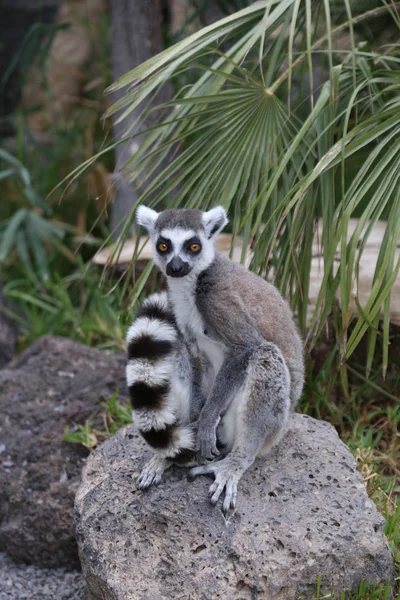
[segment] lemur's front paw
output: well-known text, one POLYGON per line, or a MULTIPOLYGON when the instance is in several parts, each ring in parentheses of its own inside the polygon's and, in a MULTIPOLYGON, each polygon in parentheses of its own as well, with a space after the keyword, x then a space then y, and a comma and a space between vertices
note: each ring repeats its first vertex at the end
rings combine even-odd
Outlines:
POLYGON ((144 467, 138 479, 138 485, 139 489, 144 490, 148 489, 151 485, 159 485, 161 482, 163 473, 167 467, 167 461, 163 458, 157 456, 153 456, 144 467))
POLYGON ((211 427, 203 427, 203 426, 199 428, 197 439, 197 451, 200 453, 201 457, 206 459, 211 460, 219 456, 220 452, 217 448, 217 440, 215 428, 211 427))

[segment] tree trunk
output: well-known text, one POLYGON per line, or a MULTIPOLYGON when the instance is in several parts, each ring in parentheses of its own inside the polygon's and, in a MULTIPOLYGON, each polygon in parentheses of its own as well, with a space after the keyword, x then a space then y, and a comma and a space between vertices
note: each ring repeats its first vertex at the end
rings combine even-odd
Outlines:
MULTIPOLYGON (((113 33, 112 44, 113 76, 115 80, 146 60, 163 50, 162 29, 163 21, 162 4, 161 0, 111 0, 113 33)), ((115 151, 116 165, 115 173, 116 195, 112 210, 111 221, 114 238, 119 234, 126 219, 138 197, 137 191, 133 185, 123 180, 121 173, 121 168, 124 163, 131 155, 132 151, 131 144, 127 142, 118 146, 115 151)), ((114 140, 122 140, 124 132, 137 118, 141 111, 140 107, 134 111, 120 124, 114 123, 114 140)), ((172 96, 172 87, 168 84, 162 88, 152 104, 157 104, 170 100, 172 96)), ((143 130, 154 125, 157 116, 150 115, 142 126, 143 130)), ((113 100, 116 101, 125 94, 125 89, 114 94, 113 100)), ((135 139, 135 145, 141 142, 140 136, 135 139)), ((132 133, 139 131, 133 128, 132 133)))

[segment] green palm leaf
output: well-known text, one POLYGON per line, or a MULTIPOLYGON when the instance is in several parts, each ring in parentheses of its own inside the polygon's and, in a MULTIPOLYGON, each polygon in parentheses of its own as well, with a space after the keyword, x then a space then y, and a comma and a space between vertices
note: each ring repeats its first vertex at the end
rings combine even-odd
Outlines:
MULTIPOLYGON (((139 201, 154 205, 208 208, 218 202, 230 210, 233 239, 240 233, 244 240, 242 261, 248 244, 252 244, 251 270, 271 278, 290 300, 311 347, 319 336, 330 313, 334 314, 343 364, 368 330, 369 340, 367 371, 373 358, 379 318, 383 313, 384 373, 387 357, 391 291, 399 269, 395 248, 399 237, 400 109, 400 44, 374 52, 365 44, 356 45, 356 26, 385 13, 393 18, 393 27, 398 27, 397 12, 400 2, 387 3, 353 17, 350 0, 342 0, 340 12, 327 0, 262 0, 189 36, 120 78, 109 90, 125 89, 124 96, 109 109, 108 115, 117 114, 120 122, 140 105, 146 116, 146 103, 169 78, 177 78, 177 92, 173 101, 156 107, 159 123, 145 133, 145 140, 124 165, 125 173, 139 191, 139 201), (368 301, 362 306, 357 297, 361 262, 375 224, 384 217, 388 221, 368 301), (323 274, 315 307, 310 315, 308 300, 317 226, 320 233, 317 245, 323 274), (188 71, 200 74, 193 84, 185 81, 188 71), (347 49, 336 37, 348 30, 347 49), (350 235, 350 222, 355 215, 360 220, 350 235), (336 309, 337 298, 342 311, 336 309)), ((125 224, 120 242, 131 232, 133 212, 125 224)), ((132 129, 127 128, 126 141, 132 138, 132 129)), ((78 176, 90 161, 72 175, 78 176)))

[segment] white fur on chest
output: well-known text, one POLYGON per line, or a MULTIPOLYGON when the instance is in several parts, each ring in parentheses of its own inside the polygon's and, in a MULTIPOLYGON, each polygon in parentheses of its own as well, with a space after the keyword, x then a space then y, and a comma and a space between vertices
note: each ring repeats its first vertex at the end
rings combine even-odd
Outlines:
POLYGON ((206 355, 213 367, 215 375, 219 370, 225 357, 225 348, 223 344, 212 339, 205 334, 205 326, 195 303, 195 292, 196 280, 191 281, 188 277, 186 280, 173 280, 169 281, 170 296, 176 320, 179 328, 186 339, 193 336, 195 340, 198 350, 206 355))

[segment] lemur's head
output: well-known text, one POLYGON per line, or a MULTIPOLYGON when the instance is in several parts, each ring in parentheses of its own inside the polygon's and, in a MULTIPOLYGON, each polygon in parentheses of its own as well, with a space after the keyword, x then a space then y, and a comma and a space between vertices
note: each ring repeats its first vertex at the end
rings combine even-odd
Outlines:
POLYGON ((228 222, 227 216, 223 207, 217 207, 205 212, 199 210, 177 209, 166 210, 159 213, 145 206, 139 206, 136 214, 138 224, 146 228, 150 236, 153 247, 153 259, 162 272, 169 277, 179 278, 184 277, 191 273, 195 275, 207 268, 213 260, 215 255, 215 238, 228 222))

